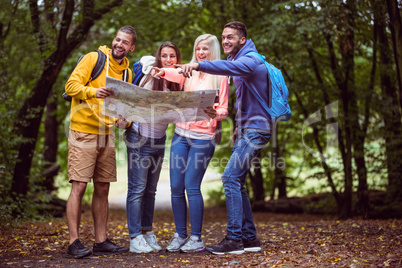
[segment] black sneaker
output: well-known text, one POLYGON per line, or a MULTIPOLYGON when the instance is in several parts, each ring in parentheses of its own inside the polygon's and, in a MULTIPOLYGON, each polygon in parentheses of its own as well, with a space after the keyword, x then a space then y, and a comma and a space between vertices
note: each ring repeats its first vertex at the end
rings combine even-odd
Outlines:
POLYGON ((242 238, 242 241, 244 246, 244 250, 247 252, 256 252, 261 251, 260 240, 258 238, 250 239, 250 240, 242 238))
POLYGON ((242 254, 246 251, 244 251, 243 241, 241 240, 237 241, 229 238, 227 236, 217 245, 211 246, 207 246, 206 249, 209 252, 213 254, 219 254, 219 255, 227 253, 232 254, 242 254))
POLYGON ((78 240, 80 239, 76 239, 72 244, 68 246, 68 250, 66 256, 64 257, 69 258, 79 259, 90 255, 93 253, 89 250, 90 249, 85 248, 83 244, 78 240))
POLYGON ((121 247, 118 246, 114 243, 108 239, 107 238, 104 242, 100 243, 94 243, 93 250, 93 254, 97 256, 101 255, 120 254, 125 253, 129 251, 129 248, 121 247))

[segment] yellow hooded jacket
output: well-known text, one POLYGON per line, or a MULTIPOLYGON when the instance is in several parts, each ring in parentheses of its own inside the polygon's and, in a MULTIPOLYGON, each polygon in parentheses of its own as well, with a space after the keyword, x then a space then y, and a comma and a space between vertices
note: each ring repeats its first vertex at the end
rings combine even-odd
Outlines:
MULTIPOLYGON (((92 134, 104 135, 108 135, 112 133, 115 119, 111 117, 102 115, 103 99, 96 98, 96 92, 98 88, 105 86, 106 80, 106 72, 108 67, 108 76, 121 80, 123 80, 123 71, 129 68, 129 60, 125 57, 120 65, 115 61, 111 54, 111 49, 106 46, 102 46, 98 49, 109 57, 109 67, 108 65, 106 60, 104 69, 96 80, 90 81, 91 73, 96 64, 98 52, 91 52, 84 56, 74 70, 65 86, 65 92, 72 97, 70 120, 70 129, 80 132, 92 134)), ((129 84, 132 80, 132 74, 130 69, 129 72, 129 84)))

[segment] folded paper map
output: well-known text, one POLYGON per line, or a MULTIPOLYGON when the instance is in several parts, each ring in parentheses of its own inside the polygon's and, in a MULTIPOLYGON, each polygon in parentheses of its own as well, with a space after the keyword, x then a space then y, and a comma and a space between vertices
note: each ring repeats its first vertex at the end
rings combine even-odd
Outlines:
POLYGON ((186 122, 206 120, 211 120, 204 112, 204 107, 213 106, 216 94, 216 90, 178 91, 173 92, 157 91, 150 90, 112 78, 106 77, 106 87, 114 90, 114 96, 107 97, 104 101, 103 110, 103 114, 109 116, 117 118, 120 114, 129 121, 134 121, 142 123, 169 123, 186 122))

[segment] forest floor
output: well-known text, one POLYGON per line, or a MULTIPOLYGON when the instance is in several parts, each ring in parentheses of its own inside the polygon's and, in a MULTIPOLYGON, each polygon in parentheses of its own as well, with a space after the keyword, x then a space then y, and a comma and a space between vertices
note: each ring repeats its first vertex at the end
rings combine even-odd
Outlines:
MULTIPOLYGON (((247 253, 240 255, 213 255, 207 252, 193 253, 168 253, 164 251, 145 254, 128 253, 114 256, 91 256, 81 259, 68 259, 64 257, 68 247, 68 231, 65 219, 55 219, 39 222, 27 222, 13 228, 9 227, 1 229, 0 244, 0 267, 402 267, 402 219, 374 220, 353 219, 341 221, 332 216, 297 214, 279 214, 254 212, 254 216, 259 238, 262 243, 262 252, 247 253)), ((203 240, 207 245, 219 243, 224 237, 227 219, 225 208, 207 208, 204 215, 203 240)), ((109 237, 120 245, 129 247, 125 210, 111 210, 109 218, 109 237)), ((173 217, 171 211, 155 211, 154 231, 162 247, 166 247, 174 232, 173 217)), ((92 248, 94 238, 91 211, 87 208, 82 215, 80 239, 88 248, 92 248)))

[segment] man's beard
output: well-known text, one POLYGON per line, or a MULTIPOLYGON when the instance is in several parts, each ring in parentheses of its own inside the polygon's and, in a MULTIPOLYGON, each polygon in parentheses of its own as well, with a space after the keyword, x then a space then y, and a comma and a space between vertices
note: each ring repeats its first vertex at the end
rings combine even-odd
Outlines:
POLYGON ((121 55, 117 55, 115 52, 115 50, 113 47, 112 52, 113 53, 111 53, 114 59, 120 60, 124 58, 127 54, 128 53, 122 53, 121 55))

